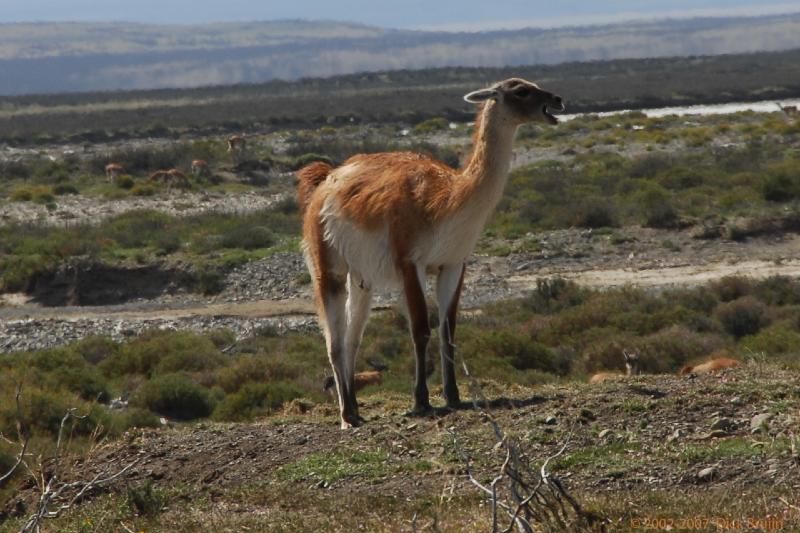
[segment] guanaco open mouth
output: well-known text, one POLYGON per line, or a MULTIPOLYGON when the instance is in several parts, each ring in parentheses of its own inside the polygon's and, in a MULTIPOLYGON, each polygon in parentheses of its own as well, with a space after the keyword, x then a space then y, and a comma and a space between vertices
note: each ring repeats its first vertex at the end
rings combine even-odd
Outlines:
POLYGON ((544 104, 542 108, 542 113, 548 120, 552 124, 558 124, 558 118, 551 113, 550 110, 551 109, 555 111, 563 111, 566 109, 562 101, 554 105, 544 104))

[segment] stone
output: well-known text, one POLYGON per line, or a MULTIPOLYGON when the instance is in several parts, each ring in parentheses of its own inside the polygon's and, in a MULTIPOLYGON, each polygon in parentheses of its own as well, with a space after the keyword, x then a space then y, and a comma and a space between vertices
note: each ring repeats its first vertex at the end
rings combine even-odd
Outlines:
POLYGON ((716 476, 717 472, 715 467, 709 467, 699 471, 697 474, 697 479, 704 482, 712 480, 716 476))
POLYGON ((762 430, 766 430, 768 426, 768 421, 772 418, 772 414, 768 413, 763 413, 754 416, 750 422, 751 433, 756 433, 762 430))

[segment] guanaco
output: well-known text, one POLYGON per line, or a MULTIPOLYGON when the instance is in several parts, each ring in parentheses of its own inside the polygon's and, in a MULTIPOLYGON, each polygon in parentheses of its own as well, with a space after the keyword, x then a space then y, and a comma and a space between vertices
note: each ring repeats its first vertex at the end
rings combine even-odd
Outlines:
POLYGON ((554 125, 559 121, 549 110, 563 111, 563 99, 527 80, 512 78, 465 95, 465 101, 480 105, 471 157, 459 171, 427 155, 405 152, 355 155, 336 168, 322 162, 314 162, 298 171, 298 202, 303 212, 304 255, 313 281, 319 319, 336 384, 343 430, 363 423, 358 411, 354 370, 356 356, 370 310, 373 289, 399 287, 403 288, 416 360, 413 415, 423 415, 432 411, 426 379, 426 348, 431 334, 425 295, 428 273, 437 275, 436 291, 440 317, 440 345, 444 398, 449 408, 460 405, 453 353, 457 309, 464 278, 465 265, 487 221, 503 194, 512 157, 513 140, 520 125, 534 121, 554 125))
POLYGON ((598 384, 610 380, 614 380, 629 376, 639 375, 641 371, 640 366, 639 354, 635 352, 628 352, 627 350, 623 350, 626 372, 622 374, 618 372, 600 372, 592 375, 588 382, 591 384, 598 384))

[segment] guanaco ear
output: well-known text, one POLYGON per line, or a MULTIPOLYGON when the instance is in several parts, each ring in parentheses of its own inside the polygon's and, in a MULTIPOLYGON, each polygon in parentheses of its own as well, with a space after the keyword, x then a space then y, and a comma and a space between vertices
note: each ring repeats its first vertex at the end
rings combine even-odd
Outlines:
POLYGON ((463 97, 465 101, 471 103, 475 104, 483 102, 492 98, 496 98, 499 94, 497 90, 493 88, 488 88, 471 92, 467 94, 463 97))

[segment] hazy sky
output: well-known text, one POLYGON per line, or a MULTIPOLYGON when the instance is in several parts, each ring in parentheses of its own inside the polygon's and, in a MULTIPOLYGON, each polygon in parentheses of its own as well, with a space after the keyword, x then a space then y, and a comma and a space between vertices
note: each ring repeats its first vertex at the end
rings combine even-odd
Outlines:
POLYGON ((285 19, 334 19, 395 28, 428 28, 462 30, 478 30, 491 28, 596 23, 632 18, 696 16, 708 15, 767 14, 800 11, 800 0, 777 2, 750 0, 543 0, 293 0, 286 1, 264 0, 0 0, 0 22, 41 21, 133 21, 157 23, 196 23, 285 19))

